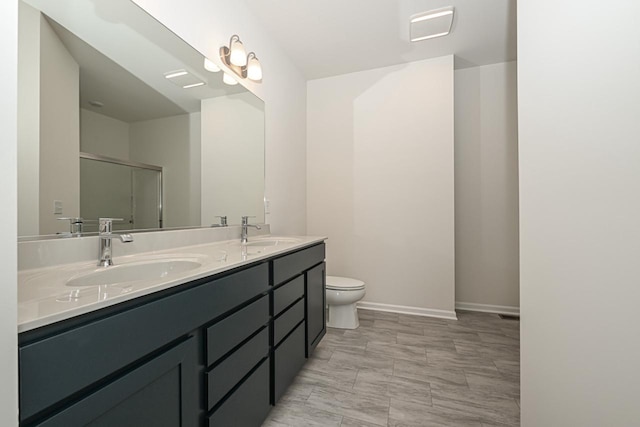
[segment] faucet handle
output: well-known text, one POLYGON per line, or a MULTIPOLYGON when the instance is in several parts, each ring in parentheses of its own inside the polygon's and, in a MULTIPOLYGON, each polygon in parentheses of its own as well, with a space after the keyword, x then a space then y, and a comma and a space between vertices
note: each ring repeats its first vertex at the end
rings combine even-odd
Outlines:
POLYGON ((114 221, 123 221, 123 219, 121 218, 106 218, 102 217, 98 219, 99 223, 99 234, 111 233, 112 231, 112 226, 114 221))

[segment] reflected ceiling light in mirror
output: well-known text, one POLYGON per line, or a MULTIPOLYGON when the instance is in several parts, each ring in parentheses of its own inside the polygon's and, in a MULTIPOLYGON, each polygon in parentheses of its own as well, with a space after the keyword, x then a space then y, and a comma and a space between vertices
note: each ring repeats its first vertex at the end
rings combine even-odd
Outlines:
POLYGON ((166 79, 171 79, 187 75, 188 73, 187 71, 183 70, 175 70, 177 71, 173 71, 165 73, 164 75, 166 79))
POLYGON ((184 88, 182 89, 187 89, 191 88, 205 85, 205 83, 203 82, 197 82, 199 83, 195 83, 182 86, 184 88))
POLYGON ((184 89, 187 89, 195 87, 202 86, 206 84, 204 80, 196 75, 187 71, 183 69, 181 70, 177 70, 164 73, 165 78, 169 80, 172 83, 184 89))
POLYGON ((233 77, 227 73, 225 73, 227 72, 223 73, 223 82, 228 85, 234 85, 238 84, 238 81, 233 77))
POLYGON ((454 14, 454 10, 453 6, 437 9, 412 15, 410 19, 410 41, 415 42, 445 36, 449 34, 451 30, 454 14))
POLYGON ((247 55, 242 44, 242 43, 237 35, 233 35, 230 40, 229 47, 223 45, 220 49, 220 57, 224 65, 225 65, 239 77, 243 79, 247 78, 256 82, 261 82, 262 78, 262 67, 255 53, 251 52, 247 55), (242 55, 242 59, 240 59, 240 55, 242 55))
POLYGON ((208 71, 216 73, 217 72, 221 71, 220 67, 219 67, 213 62, 207 58, 205 58, 204 61, 204 68, 208 71))

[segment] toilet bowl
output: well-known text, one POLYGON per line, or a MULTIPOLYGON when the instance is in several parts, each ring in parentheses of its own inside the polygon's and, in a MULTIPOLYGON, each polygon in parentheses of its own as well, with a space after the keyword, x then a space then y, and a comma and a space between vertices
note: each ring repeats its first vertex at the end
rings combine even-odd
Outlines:
POLYGON ((365 285, 362 281, 350 278, 331 276, 326 276, 326 300, 329 308, 328 321, 327 325, 332 328, 351 329, 356 329, 359 325, 356 303, 364 297, 365 293, 365 285))

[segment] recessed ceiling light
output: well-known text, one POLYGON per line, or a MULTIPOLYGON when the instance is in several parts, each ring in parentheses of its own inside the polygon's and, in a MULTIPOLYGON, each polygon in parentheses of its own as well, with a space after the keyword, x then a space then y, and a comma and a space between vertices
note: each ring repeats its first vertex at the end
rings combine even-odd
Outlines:
POLYGON ((183 76, 188 74, 188 72, 184 70, 178 70, 174 71, 168 72, 164 74, 165 78, 170 79, 172 79, 178 77, 183 76))
POLYGON ((196 83, 185 85, 182 87, 185 89, 201 86, 205 85, 205 83, 203 82, 199 82, 197 83, 196 83))
POLYGON ((410 21, 410 41, 415 42, 448 35, 450 33, 453 20, 454 12, 453 6, 442 8, 424 12, 411 16, 410 21))

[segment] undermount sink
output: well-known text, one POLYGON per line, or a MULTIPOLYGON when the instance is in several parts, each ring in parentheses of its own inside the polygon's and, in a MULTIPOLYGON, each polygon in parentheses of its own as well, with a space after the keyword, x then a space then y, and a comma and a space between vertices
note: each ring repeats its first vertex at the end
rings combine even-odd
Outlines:
POLYGON ((141 280, 159 279, 196 269, 202 266, 202 263, 195 259, 166 259, 119 265, 104 268, 80 275, 70 279, 66 283, 67 286, 76 287, 97 286, 136 281, 141 280))
POLYGON ((274 239, 257 239, 249 241, 244 245, 249 246, 256 246, 260 247, 275 246, 286 244, 292 244, 299 243, 301 239, 291 238, 276 238, 274 239))

